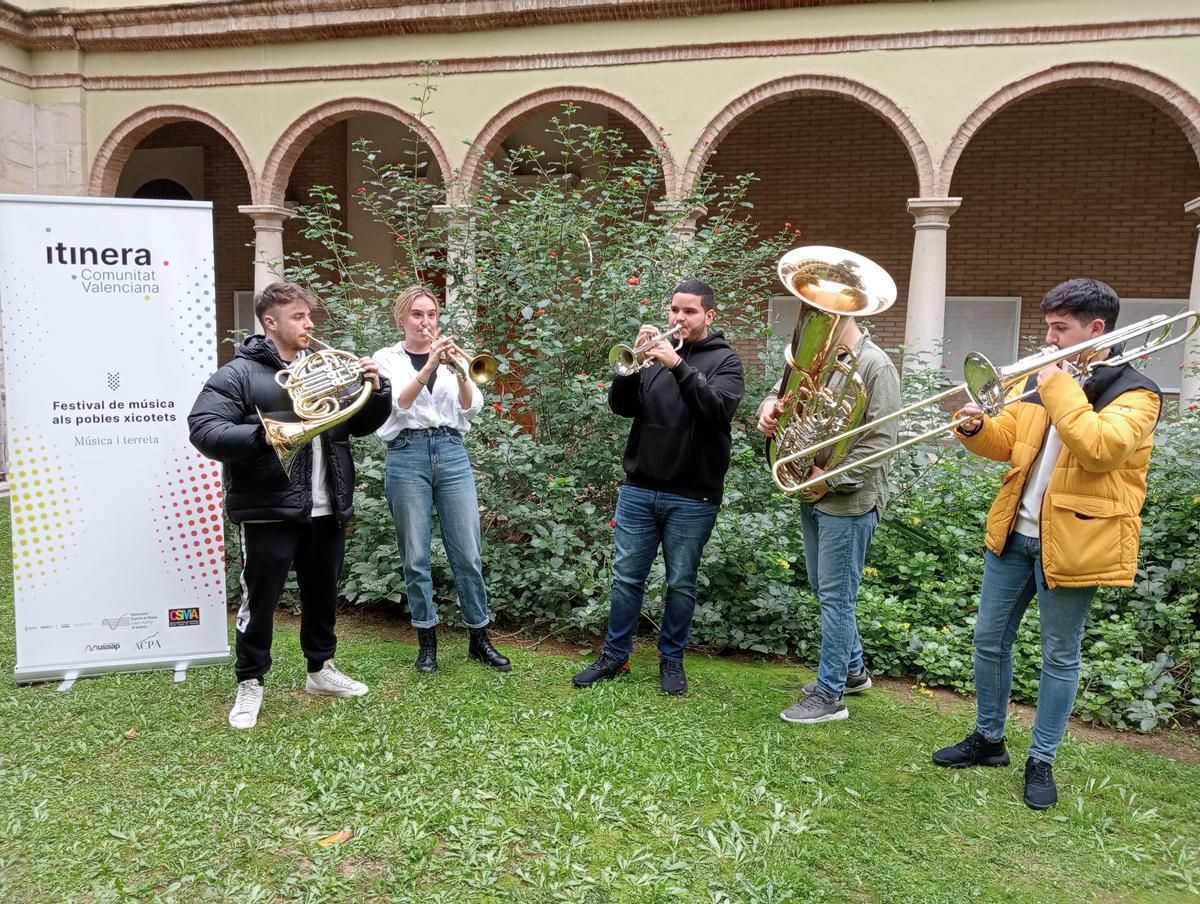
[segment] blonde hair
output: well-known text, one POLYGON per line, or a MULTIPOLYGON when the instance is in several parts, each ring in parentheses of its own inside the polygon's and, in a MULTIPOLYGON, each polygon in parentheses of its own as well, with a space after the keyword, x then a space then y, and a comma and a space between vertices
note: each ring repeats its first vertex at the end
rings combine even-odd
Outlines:
POLYGON ((404 290, 396 297, 393 312, 395 322, 399 328, 407 316, 414 302, 418 299, 424 297, 431 301, 440 312, 440 304, 435 294, 429 288, 418 284, 404 290))

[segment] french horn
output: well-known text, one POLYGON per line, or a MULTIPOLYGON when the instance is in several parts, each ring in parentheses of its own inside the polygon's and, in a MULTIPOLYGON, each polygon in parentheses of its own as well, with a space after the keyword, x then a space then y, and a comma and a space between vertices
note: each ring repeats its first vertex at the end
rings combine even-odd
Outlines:
POLYGON ((297 420, 280 420, 257 410, 265 430, 267 441, 277 455, 284 472, 289 478, 298 452, 318 435, 349 419, 365 405, 374 387, 365 377, 357 356, 349 352, 333 348, 311 336, 309 342, 319 344, 322 348, 300 358, 275 374, 275 381, 289 394, 297 420))

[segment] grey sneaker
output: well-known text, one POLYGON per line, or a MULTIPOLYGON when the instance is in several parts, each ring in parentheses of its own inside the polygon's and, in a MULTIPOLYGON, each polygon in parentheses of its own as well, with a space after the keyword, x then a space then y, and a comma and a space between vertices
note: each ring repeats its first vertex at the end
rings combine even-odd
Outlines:
POLYGON ((801 724, 811 724, 849 719, 849 713, 841 696, 835 697, 819 688, 815 688, 812 692, 803 697, 800 701, 782 712, 780 716, 784 721, 801 724))
MULTIPOLYGON (((873 685, 868 672, 865 667, 858 671, 848 673, 844 690, 845 695, 857 694, 870 689, 873 685)), ((807 695, 812 693, 818 682, 814 679, 803 686, 803 693, 807 695)))

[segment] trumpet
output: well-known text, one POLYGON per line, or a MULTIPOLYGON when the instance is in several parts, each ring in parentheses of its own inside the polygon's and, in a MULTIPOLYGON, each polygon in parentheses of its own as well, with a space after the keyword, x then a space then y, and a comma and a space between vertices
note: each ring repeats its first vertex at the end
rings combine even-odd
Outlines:
POLYGON ((333 348, 310 335, 310 346, 314 343, 322 347, 276 373, 274 379, 290 396, 297 421, 281 420, 271 417, 256 409, 265 429, 267 441, 277 455, 285 474, 290 477, 295 458, 300 449, 321 433, 349 419, 365 405, 374 387, 365 379, 358 357, 349 352, 333 348))
MULTIPOLYGON (((1120 366, 1185 341, 1200 328, 1200 312, 1184 311, 1173 316, 1156 315, 1063 349, 1048 346, 1005 367, 996 367, 982 353, 972 352, 967 355, 964 366, 964 382, 870 422, 863 424, 783 457, 774 463, 777 470, 798 458, 814 456, 828 447, 843 443, 881 424, 938 403, 956 394, 963 393, 989 417, 998 416, 1008 404, 1029 398, 1038 391, 1036 386, 1011 395, 1012 389, 1047 366, 1062 363, 1076 380, 1084 381, 1100 368, 1120 366), (1123 344, 1143 336, 1147 337, 1133 349, 1124 349, 1123 344), (1184 332, 1172 336, 1176 324, 1181 324, 1184 332), (1106 349, 1117 353, 1110 357, 1099 357, 1106 349)), ((962 416, 841 467, 837 467, 797 485, 796 492, 818 482, 891 455, 903 449, 959 427, 976 416, 962 416)))
MULTIPOLYGON (((460 382, 470 381, 480 386, 487 385, 496 379, 499 369, 499 361, 487 351, 473 355, 460 347, 451 338, 451 349, 442 354, 441 362, 453 369, 460 382)), ((422 328, 421 333, 431 341, 440 336, 440 330, 435 334, 427 328, 422 328)))
POLYGON ((608 360, 612 367, 615 376, 629 376, 654 363, 643 358, 644 352, 651 347, 661 341, 670 341, 677 352, 682 346, 682 324, 677 323, 665 332, 652 337, 636 347, 620 344, 613 346, 608 355, 608 360), (680 333, 677 342, 671 338, 680 333))

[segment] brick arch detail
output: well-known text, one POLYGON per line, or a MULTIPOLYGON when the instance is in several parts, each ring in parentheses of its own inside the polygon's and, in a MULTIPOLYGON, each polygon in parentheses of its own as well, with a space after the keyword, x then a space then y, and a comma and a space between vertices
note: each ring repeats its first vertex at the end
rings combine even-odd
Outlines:
POLYGON ((1067 64, 1051 67, 1009 84, 993 94, 968 115, 958 127, 948 145, 938 169, 935 195, 948 195, 956 166, 963 152, 979 129, 1002 111, 1023 100, 1057 88, 1072 86, 1091 86, 1109 88, 1144 99, 1171 118, 1183 130, 1200 164, 1200 100, 1174 82, 1153 72, 1126 64, 1095 62, 1067 64))
POLYGON ((241 161, 250 189, 250 197, 255 198, 258 182, 256 174, 243 144, 234 131, 213 115, 195 108, 179 105, 162 105, 144 109, 128 117, 115 127, 101 145, 92 164, 87 194, 94 196, 111 196, 115 193, 123 168, 139 143, 151 133, 164 126, 181 122, 192 122, 209 127, 226 141, 241 161))
POLYGON ((672 197, 676 176, 676 166, 660 129, 637 107, 625 98, 610 92, 594 88, 577 86, 562 86, 535 92, 507 105, 489 120, 469 148, 459 182, 459 189, 465 197, 478 186, 485 164, 495 152, 504 136, 525 118, 541 109, 559 104, 571 102, 592 104, 623 116, 639 130, 658 153, 662 164, 665 190, 672 197))
POLYGON ((681 177, 678 189, 681 197, 689 193, 717 145, 746 117, 772 103, 803 95, 832 97, 853 102, 880 116, 891 126, 906 148, 916 170, 920 196, 930 196, 934 183, 935 171, 928 145, 915 124, 896 102, 875 89, 856 81, 838 76, 820 75, 802 75, 783 78, 764 83, 743 94, 725 106, 706 126, 697 139, 681 177))
POLYGON ((332 125, 355 116, 366 115, 377 115, 397 121, 413 130, 426 145, 436 160, 444 183, 449 180, 451 173, 450 165, 442 144, 433 131, 416 116, 401 108, 390 103, 369 98, 348 98, 322 104, 305 113, 283 132, 267 158, 260 183, 262 187, 261 196, 255 203, 282 206, 289 176, 294 165, 313 138, 322 131, 332 125))

